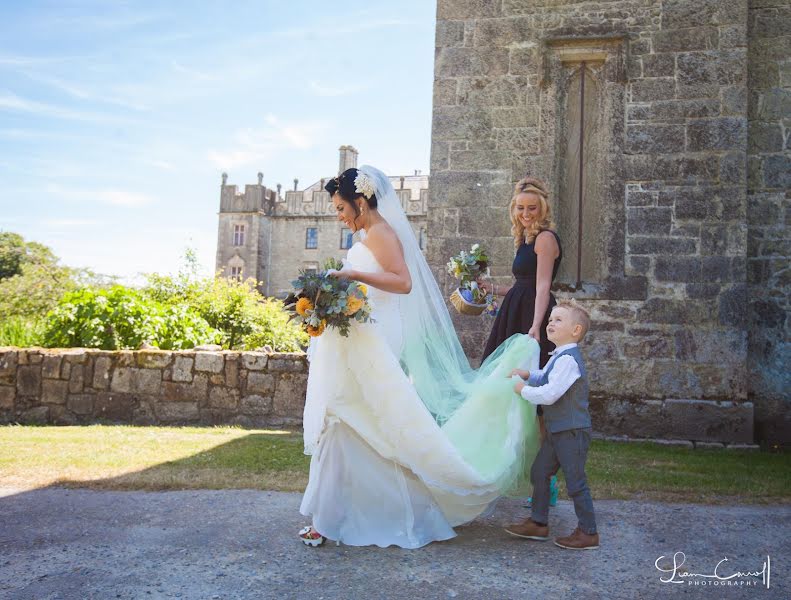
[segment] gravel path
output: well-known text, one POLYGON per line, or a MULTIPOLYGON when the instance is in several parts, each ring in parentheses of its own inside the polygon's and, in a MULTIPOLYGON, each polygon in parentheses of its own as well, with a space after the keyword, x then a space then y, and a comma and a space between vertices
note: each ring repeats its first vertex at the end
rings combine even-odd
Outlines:
MULTIPOLYGON (((527 514, 517 501, 503 501, 493 516, 461 529, 456 539, 417 550, 366 548, 329 545, 313 550, 300 544, 294 534, 306 521, 298 514, 299 494, 242 490, 163 492, 107 492, 51 488, 32 491, 0 490, 0 599, 164 598, 213 599, 257 598, 431 599, 570 598, 668 598, 680 596, 706 598, 791 598, 791 508, 784 506, 710 506, 609 500, 596 503, 602 546, 598 551, 573 552, 560 549, 551 542, 529 542, 509 537, 499 527, 527 514), (689 585, 702 577, 687 577, 682 584, 662 583, 659 577, 671 577, 654 567, 658 556, 667 555, 664 564, 671 565, 673 553, 684 551, 690 573, 710 574, 725 556, 718 574, 761 570, 769 555, 772 569, 769 590, 759 578, 735 578, 730 586, 689 585)), ((576 523, 571 503, 563 500, 551 514, 552 534, 566 535, 576 523)))

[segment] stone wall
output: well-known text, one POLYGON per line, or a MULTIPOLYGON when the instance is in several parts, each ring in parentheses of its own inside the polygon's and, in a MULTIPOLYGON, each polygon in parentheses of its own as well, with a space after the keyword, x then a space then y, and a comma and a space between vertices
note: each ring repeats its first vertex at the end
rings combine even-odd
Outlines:
POLYGON ((750 287, 750 319, 748 352, 751 377, 750 395, 755 398, 757 436, 773 443, 791 440, 791 299, 791 241, 789 233, 791 222, 791 0, 751 0, 748 25, 749 49, 749 100, 748 239, 748 280, 750 287))
MULTIPOLYGON (((661 418, 656 402, 702 402, 727 422, 732 402, 752 412, 748 399, 747 324, 747 152, 748 0, 618 0, 594 2, 571 0, 506 0, 502 2, 439 0, 437 16, 430 200, 428 213, 429 261, 448 292, 453 285, 442 268, 448 257, 475 242, 483 242, 492 252, 495 275, 507 284, 514 250, 507 210, 513 183, 526 173, 549 180, 557 204, 561 173, 558 160, 562 129, 559 64, 577 54, 600 63, 607 143, 597 167, 605 173, 601 234, 606 276, 566 295, 575 296, 592 311, 594 326, 584 345, 597 404, 627 407, 644 406, 661 418)), ((492 321, 458 317, 455 321, 469 356, 478 358, 492 321)), ((777 189, 766 203, 782 221, 788 210, 777 189)), ((767 98, 777 106, 787 98, 775 90, 767 98)), ((576 240, 576 231, 559 231, 562 240, 576 240)))
MULTIPOLYGON (((307 360, 303 353, 224 352, 143 350, 114 352, 80 349, 0 348, 0 424, 14 423, 71 425, 104 422, 143 425, 215 425, 226 424, 253 427, 301 426, 307 382, 307 360)), ((658 438, 733 445, 752 443, 752 404, 694 400, 650 401, 646 403, 602 401, 596 398, 591 406, 597 434, 638 438, 658 438)))
POLYGON ((0 348, 0 423, 29 423, 76 424, 103 421, 144 425, 165 424, 233 424, 250 427, 301 425, 307 378, 307 366, 304 354, 269 354, 256 352, 134 351, 115 352, 80 349, 59 350, 0 348))

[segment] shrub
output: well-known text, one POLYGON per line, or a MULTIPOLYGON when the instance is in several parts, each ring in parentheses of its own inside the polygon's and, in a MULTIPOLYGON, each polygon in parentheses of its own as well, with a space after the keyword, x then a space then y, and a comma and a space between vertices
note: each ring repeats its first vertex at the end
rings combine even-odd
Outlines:
POLYGON ((43 346, 45 338, 44 335, 45 323, 43 319, 28 318, 17 316, 10 316, 0 321, 0 346, 9 346, 24 347, 43 346))
POLYGON ((84 288, 65 294, 56 308, 48 314, 45 335, 46 345, 52 347, 86 347, 110 350, 139 347, 144 341, 163 349, 179 349, 190 348, 201 343, 216 343, 219 333, 196 313, 183 306, 165 306, 146 297, 137 291, 118 284, 106 289, 84 288))
POLYGON ((274 350, 282 352, 296 352, 307 346, 309 338, 299 325, 290 319, 290 314, 285 310, 282 302, 270 298, 260 303, 253 324, 253 331, 243 338, 243 348, 251 350, 269 346, 274 350))
POLYGON ((276 351, 298 351, 307 345, 307 337, 295 323, 290 322, 288 313, 280 301, 264 297, 256 288, 256 281, 251 278, 245 281, 221 277, 199 279, 182 271, 177 277, 154 274, 148 276, 148 282, 142 291, 148 298, 170 305, 185 304, 202 317, 211 326, 220 332, 220 342, 225 348, 238 350, 259 348, 269 346, 276 351))

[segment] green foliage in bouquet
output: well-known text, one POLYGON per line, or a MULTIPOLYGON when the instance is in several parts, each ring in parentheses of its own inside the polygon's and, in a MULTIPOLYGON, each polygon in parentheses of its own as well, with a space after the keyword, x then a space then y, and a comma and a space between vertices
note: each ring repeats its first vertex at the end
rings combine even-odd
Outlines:
POLYGON ((462 284, 468 283, 475 280, 478 276, 486 272, 488 265, 489 258, 479 244, 474 244, 469 252, 462 250, 458 255, 451 257, 447 265, 448 272, 460 280, 462 284))
POLYGON ((476 281, 478 277, 487 273, 489 259, 486 253, 479 244, 474 244, 469 252, 462 250, 458 255, 451 257, 447 265, 448 272, 460 281, 459 290, 468 290, 470 294, 464 294, 465 299, 476 304, 488 303, 492 300, 484 291, 480 289, 476 281))
POLYGON ((290 298, 289 309, 293 310, 293 318, 300 323, 307 334, 312 337, 319 337, 328 326, 336 328, 343 337, 348 336, 349 328, 353 321, 362 323, 371 321, 369 304, 367 298, 367 288, 364 284, 327 275, 329 269, 342 270, 342 264, 335 259, 329 259, 319 273, 301 270, 298 278, 292 282, 295 291, 290 298))

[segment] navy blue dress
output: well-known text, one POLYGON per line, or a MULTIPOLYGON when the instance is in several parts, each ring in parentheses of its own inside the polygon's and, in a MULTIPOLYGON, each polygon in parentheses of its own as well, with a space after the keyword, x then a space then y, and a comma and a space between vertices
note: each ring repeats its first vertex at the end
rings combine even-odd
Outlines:
MULTIPOLYGON (((494 323, 482 357, 483 362, 500 344, 516 333, 528 334, 533 322, 536 294, 537 256, 535 252, 535 242, 529 244, 523 243, 518 249, 513 263, 512 272, 516 279, 515 284, 503 299, 500 309, 494 323)), ((551 294, 540 333, 540 367, 544 367, 549 359, 549 354, 556 346, 547 339, 546 327, 551 310, 556 304, 556 298, 551 294)), ((553 265, 552 282, 556 277, 562 257, 562 250, 558 236, 553 230, 560 252, 553 265)))

